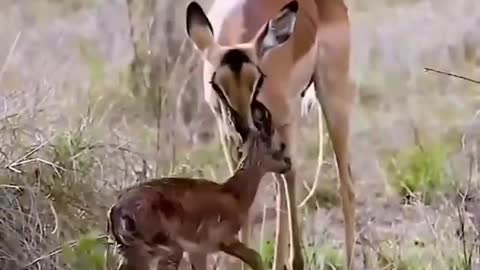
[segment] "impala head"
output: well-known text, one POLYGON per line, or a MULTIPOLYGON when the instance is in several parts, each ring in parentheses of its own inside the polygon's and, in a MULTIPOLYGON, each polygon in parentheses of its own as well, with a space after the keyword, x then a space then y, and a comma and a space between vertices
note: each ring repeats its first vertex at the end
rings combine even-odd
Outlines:
POLYGON ((279 10, 278 14, 272 18, 262 27, 251 41, 233 46, 222 46, 215 40, 213 29, 209 20, 198 3, 192 2, 188 5, 186 15, 186 25, 188 35, 202 55, 203 59, 213 67, 213 72, 208 79, 223 105, 227 107, 236 130, 241 136, 244 141, 247 136, 249 130, 257 129, 252 118, 250 107, 251 102, 256 98, 266 77, 260 67, 263 59, 269 52, 287 42, 294 29, 298 7, 297 1, 292 1, 279 10))
POLYGON ((257 101, 253 101, 256 105, 252 107, 253 120, 256 124, 260 122, 262 123, 258 130, 251 130, 248 134, 245 142, 240 148, 240 152, 242 156, 239 166, 256 166, 262 169, 264 172, 285 173, 291 169, 291 159, 285 154, 287 154, 284 147, 279 150, 272 149, 272 141, 273 127, 270 112, 263 104, 257 101))

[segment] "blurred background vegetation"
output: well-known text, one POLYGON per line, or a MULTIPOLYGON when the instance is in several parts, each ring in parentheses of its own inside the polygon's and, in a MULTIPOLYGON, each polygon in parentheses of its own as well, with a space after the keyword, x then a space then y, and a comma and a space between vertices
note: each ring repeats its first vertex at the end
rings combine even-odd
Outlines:
MULTIPOLYGON (((116 263, 115 253, 105 236, 105 214, 120 189, 149 177, 171 175, 206 177, 220 181, 228 175, 211 113, 202 98, 200 60, 185 35, 184 16, 187 0, 1 0, 0 5, 0 269, 113 269, 116 263)), ((352 123, 353 171, 356 180, 359 234, 357 258, 364 269, 479 269, 478 227, 480 223, 478 154, 480 123, 477 116, 480 100, 480 85, 423 70, 425 66, 480 79, 480 2, 476 0, 348 0, 352 29, 352 79, 359 94, 352 123)), ((313 198, 301 210, 306 260, 311 269, 343 269, 343 222, 336 190, 335 168, 330 143, 325 139, 321 185, 313 198)), ((263 182, 253 210, 259 226, 255 244, 268 266, 273 255, 272 208, 275 194, 272 180, 263 182)), ((317 153, 316 114, 301 119, 299 154, 301 178, 307 188, 313 177, 317 153)), ((207 9, 211 0, 198 1, 207 9)))

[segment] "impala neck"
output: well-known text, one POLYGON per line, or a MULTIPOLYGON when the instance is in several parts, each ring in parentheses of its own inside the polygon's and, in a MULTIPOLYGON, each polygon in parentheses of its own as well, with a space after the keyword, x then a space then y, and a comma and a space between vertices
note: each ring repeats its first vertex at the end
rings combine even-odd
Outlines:
POLYGON ((234 173, 227 181, 224 185, 229 192, 233 193, 236 198, 240 201, 242 206, 248 209, 252 204, 255 198, 260 182, 262 178, 266 173, 261 167, 260 165, 254 164, 245 160, 239 164, 239 165, 234 173))

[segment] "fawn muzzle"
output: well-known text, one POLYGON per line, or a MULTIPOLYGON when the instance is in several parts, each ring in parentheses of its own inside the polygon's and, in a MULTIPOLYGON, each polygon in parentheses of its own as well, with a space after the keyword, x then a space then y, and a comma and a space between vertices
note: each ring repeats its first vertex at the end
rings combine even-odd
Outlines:
POLYGON ((107 221, 108 225, 108 232, 114 237, 115 241, 121 245, 125 246, 129 246, 133 242, 139 237, 139 233, 137 232, 137 228, 135 220, 135 217, 132 216, 122 208, 116 205, 111 207, 109 212, 107 221))

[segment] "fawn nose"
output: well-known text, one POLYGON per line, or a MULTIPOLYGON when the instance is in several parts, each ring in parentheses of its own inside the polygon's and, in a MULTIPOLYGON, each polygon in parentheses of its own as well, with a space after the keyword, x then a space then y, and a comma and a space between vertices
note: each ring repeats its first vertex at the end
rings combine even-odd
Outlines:
POLYGON ((289 157, 284 157, 284 161, 287 165, 291 166, 292 164, 291 158, 289 157))
POLYGON ((283 159, 284 163, 285 161, 286 167, 279 173, 284 174, 291 170, 292 166, 292 162, 290 157, 284 157, 283 159))

